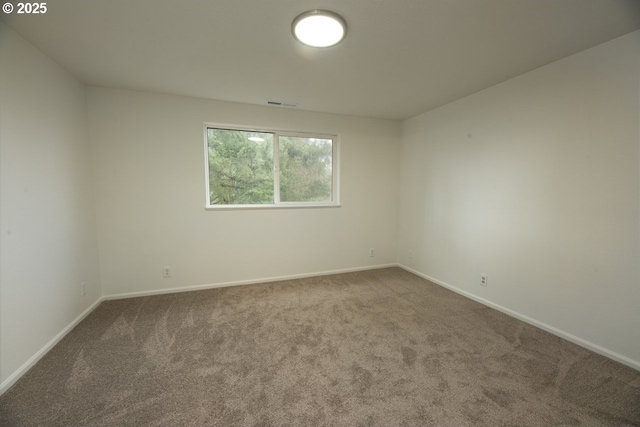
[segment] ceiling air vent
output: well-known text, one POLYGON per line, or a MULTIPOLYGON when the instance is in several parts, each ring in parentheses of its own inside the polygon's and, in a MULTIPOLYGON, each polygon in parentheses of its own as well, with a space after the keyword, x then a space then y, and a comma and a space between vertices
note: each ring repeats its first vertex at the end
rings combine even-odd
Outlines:
POLYGON ((267 103, 269 105, 279 106, 284 107, 295 108, 299 105, 297 103, 287 102, 276 101, 268 100, 267 103))

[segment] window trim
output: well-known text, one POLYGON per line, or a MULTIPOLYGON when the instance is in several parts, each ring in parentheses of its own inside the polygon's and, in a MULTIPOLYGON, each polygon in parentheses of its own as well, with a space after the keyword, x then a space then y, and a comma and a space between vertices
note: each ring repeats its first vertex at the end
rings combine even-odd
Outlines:
POLYGON ((205 122, 203 127, 204 139, 205 208, 205 210, 240 210, 273 209, 328 208, 341 207, 340 198, 340 162, 340 135, 321 132, 300 131, 230 124, 205 122), (242 204, 210 205, 210 182, 208 132, 209 128, 253 132, 274 133, 273 163, 274 193, 274 204, 242 204), (328 202, 280 202, 279 139, 280 135, 296 137, 327 139, 332 139, 332 200, 328 202))

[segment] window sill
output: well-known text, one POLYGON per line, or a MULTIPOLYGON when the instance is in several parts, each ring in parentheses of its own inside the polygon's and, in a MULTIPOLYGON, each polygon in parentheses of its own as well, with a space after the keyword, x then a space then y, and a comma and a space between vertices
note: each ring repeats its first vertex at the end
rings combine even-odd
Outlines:
POLYGON ((322 208, 340 208, 342 204, 328 203, 304 204, 284 204, 247 205, 213 205, 205 206, 205 210, 210 211, 242 210, 255 210, 288 209, 299 209, 322 208))

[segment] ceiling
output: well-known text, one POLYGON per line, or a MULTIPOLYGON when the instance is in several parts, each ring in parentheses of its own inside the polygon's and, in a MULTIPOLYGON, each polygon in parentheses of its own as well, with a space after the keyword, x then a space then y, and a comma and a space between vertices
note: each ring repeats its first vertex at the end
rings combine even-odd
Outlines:
POLYGON ((453 101, 531 70, 640 28, 640 0, 238 0, 47 0, 48 12, 43 15, 2 15, 2 20, 87 85, 143 90, 264 105, 269 100, 297 103, 299 109, 391 119, 405 119, 453 101), (291 22, 299 13, 316 8, 333 10, 343 16, 348 25, 347 38, 337 46, 323 50, 302 46, 291 36, 291 22))

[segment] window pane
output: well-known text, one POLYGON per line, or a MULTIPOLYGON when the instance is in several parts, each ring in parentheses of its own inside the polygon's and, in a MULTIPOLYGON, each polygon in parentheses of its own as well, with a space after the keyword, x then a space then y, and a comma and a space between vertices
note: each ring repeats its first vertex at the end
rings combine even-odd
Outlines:
POLYGON ((255 132, 208 128, 208 157, 209 165, 210 205, 243 204, 274 204, 273 151, 274 137, 272 133, 255 132))
POLYGON ((280 201, 285 202, 308 202, 319 201, 326 202, 331 201, 332 187, 332 140, 306 137, 279 136, 279 145, 280 187, 280 201))

